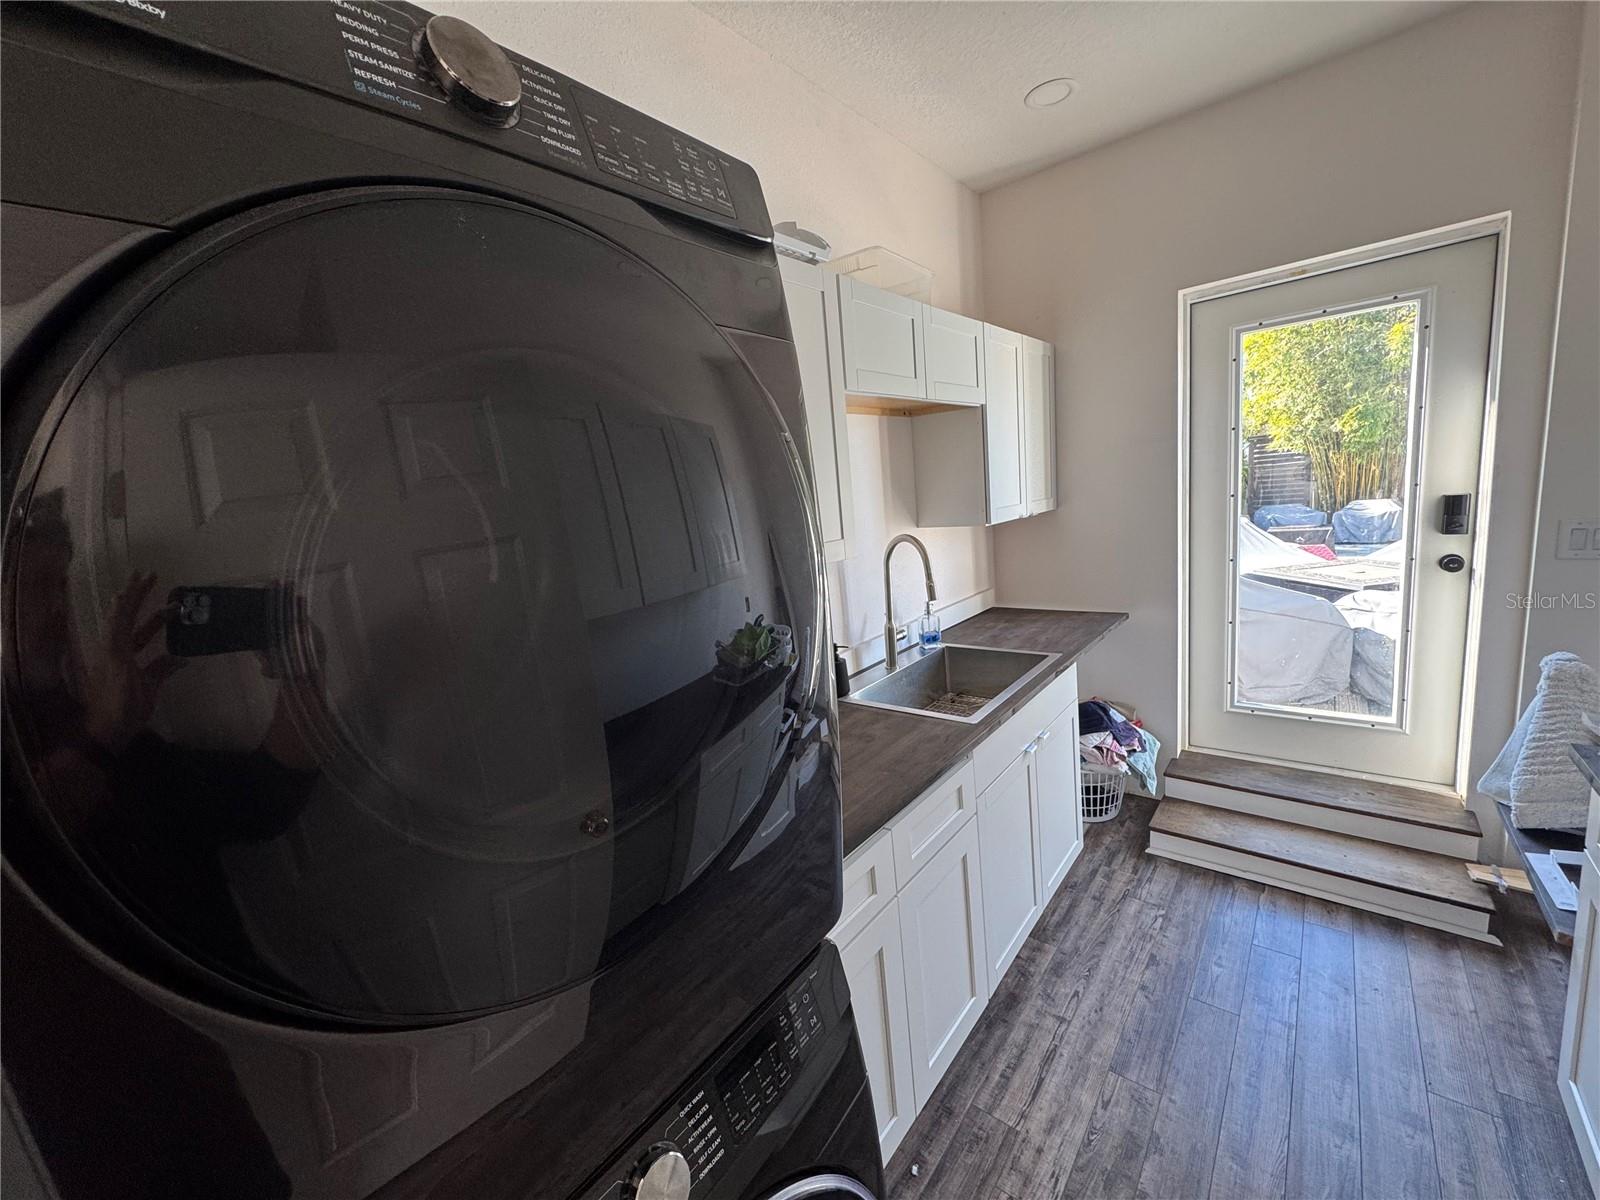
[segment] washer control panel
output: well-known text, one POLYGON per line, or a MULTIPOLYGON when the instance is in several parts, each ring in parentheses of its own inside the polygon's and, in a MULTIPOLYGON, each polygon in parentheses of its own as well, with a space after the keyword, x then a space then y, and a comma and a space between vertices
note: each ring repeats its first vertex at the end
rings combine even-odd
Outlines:
POLYGON ((691 1197, 706 1196, 764 1131, 779 1129, 786 1115, 783 1102, 806 1084, 806 1073, 830 1031, 839 1024, 842 1007, 834 998, 830 978, 837 959, 827 952, 817 956, 756 1019, 754 1026, 724 1050, 694 1083, 684 1089, 636 1144, 583 1195, 584 1200, 644 1200, 640 1163, 658 1161, 664 1153, 676 1153, 687 1163, 691 1197))
POLYGON ((163 6, 79 0, 78 5, 123 26, 184 42, 330 94, 397 116, 741 233, 770 239, 770 222, 751 166, 493 41, 470 23, 395 0, 319 0, 290 4, 246 4, 203 0, 163 6))
POLYGON ((807 985, 786 997, 786 1006, 760 1030, 716 1076, 716 1087, 736 1141, 742 1141, 763 1123, 785 1093, 792 1080, 794 1069, 812 1040, 823 1028, 813 988, 807 985))

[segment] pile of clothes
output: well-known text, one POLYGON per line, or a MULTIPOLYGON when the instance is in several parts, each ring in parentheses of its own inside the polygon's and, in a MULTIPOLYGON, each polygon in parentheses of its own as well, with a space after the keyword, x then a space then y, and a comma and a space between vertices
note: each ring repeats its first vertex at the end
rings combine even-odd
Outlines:
POLYGON ((1155 763, 1160 746, 1158 740, 1144 728, 1138 718, 1126 716, 1111 704, 1096 698, 1079 703, 1079 754, 1084 764, 1099 769, 1135 774, 1149 795, 1154 795, 1156 788, 1155 763))

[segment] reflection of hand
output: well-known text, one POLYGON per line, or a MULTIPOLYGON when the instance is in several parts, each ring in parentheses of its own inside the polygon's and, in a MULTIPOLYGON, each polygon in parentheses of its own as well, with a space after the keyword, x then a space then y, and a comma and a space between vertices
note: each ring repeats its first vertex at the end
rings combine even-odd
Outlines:
POLYGON ((109 616, 106 643, 92 651, 86 664, 85 726, 88 737, 110 753, 120 753, 147 723, 153 711, 161 684, 184 665, 184 661, 164 653, 142 666, 138 658, 164 623, 168 612, 162 607, 140 621, 139 615, 156 583, 156 575, 134 572, 116 597, 109 616))

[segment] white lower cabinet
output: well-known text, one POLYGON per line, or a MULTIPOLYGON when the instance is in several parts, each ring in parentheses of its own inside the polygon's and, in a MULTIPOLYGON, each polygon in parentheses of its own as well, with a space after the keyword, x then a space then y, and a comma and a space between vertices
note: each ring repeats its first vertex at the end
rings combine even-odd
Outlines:
POLYGON ((893 900, 840 951, 852 998, 852 1007, 862 1046, 875 1111, 882 1155, 886 1162, 902 1140, 918 1109, 914 1089, 898 900, 893 900))
POLYGON ((1034 824, 1035 761, 1030 751, 1019 756, 978 798, 978 829, 983 888, 983 905, 987 959, 987 995, 992 995, 1004 973, 1016 957, 1041 912, 1042 890, 1039 885, 1034 824))
POLYGON ((900 921, 906 979, 913 1080, 919 1098, 929 1096, 981 1015, 989 996, 978 829, 970 820, 910 882, 902 886, 899 896, 900 921))
POLYGON ((1080 781, 1081 771, 1078 753, 1078 718, 1075 694, 1071 703, 1040 736, 1033 751, 1035 785, 1037 868, 1044 896, 1052 896, 1083 849, 1083 828, 1080 781))
POLYGON ((1600 793, 1590 792, 1591 812, 1581 875, 1560 1056, 1559 1090, 1593 1190, 1600 1196, 1600 835, 1600 793))
POLYGON ((865 1053, 883 1156, 890 1157, 978 1021, 990 997, 1083 847, 1076 746, 1076 671, 1070 667, 1018 709, 962 760, 845 860, 843 912, 830 937, 839 948, 865 1053))

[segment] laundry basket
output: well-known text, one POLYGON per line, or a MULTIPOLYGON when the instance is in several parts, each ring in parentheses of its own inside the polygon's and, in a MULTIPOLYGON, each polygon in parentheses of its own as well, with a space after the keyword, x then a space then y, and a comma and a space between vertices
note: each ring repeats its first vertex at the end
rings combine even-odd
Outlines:
POLYGON ((1080 787, 1082 816, 1086 824, 1114 820, 1119 814, 1122 806, 1128 773, 1103 768, 1080 762, 1081 778, 1080 787))

